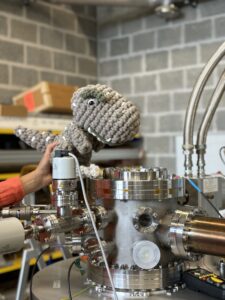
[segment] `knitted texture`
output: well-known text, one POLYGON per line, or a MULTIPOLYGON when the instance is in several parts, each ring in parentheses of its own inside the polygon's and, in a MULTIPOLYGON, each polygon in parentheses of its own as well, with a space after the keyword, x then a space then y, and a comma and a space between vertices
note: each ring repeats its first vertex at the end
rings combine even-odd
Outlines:
POLYGON ((121 144, 134 138, 139 129, 140 121, 140 115, 136 107, 129 101, 117 92, 104 85, 96 84, 98 85, 88 85, 77 90, 73 95, 71 101, 71 106, 73 114, 72 120, 60 135, 54 135, 49 132, 40 132, 35 130, 18 127, 15 131, 16 135, 27 144, 36 149, 41 151, 45 151, 46 145, 54 141, 60 142, 55 149, 68 150, 76 155, 81 164, 86 165, 90 165, 92 150, 97 151, 103 148, 105 144, 112 145, 121 144))

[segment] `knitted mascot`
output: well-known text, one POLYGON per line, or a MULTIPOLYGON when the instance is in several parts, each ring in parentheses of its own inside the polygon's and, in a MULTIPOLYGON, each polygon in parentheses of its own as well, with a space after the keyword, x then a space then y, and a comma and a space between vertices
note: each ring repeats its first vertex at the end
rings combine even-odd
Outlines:
POLYGON ((72 120, 60 135, 54 135, 48 132, 40 132, 35 130, 18 127, 15 134, 22 140, 33 148, 44 152, 47 144, 56 141, 60 142, 55 149, 68 150, 76 155, 80 164, 88 166, 91 160, 92 150, 97 151, 103 148, 105 144, 112 145, 121 144, 132 139, 139 130, 140 120, 140 116, 138 110, 133 104, 118 93, 105 85, 96 84, 98 85, 88 85, 77 90, 73 95, 71 102, 71 106, 73 114, 72 120))

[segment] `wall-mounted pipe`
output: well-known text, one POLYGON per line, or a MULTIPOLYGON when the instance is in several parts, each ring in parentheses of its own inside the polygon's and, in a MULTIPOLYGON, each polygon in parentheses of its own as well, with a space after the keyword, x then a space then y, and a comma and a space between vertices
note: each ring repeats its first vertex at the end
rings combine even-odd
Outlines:
POLYGON ((119 6, 123 6, 150 7, 155 7, 163 3, 163 0, 45 0, 45 2, 49 2, 57 4, 86 5, 101 5, 105 6, 108 5, 119 6))
POLYGON ((201 95, 204 88, 208 79, 216 66, 225 54, 225 41, 213 55, 203 69, 195 85, 190 98, 187 109, 185 119, 184 129, 183 146, 184 153, 185 159, 184 163, 185 171, 185 176, 192 177, 192 168, 193 164, 192 161, 193 147, 194 149, 193 140, 193 135, 196 113, 201 95))
POLYGON ((214 115, 219 104, 222 98, 225 88, 225 71, 224 71, 221 76, 219 81, 210 100, 207 108, 198 131, 197 138, 196 149, 198 158, 197 161, 198 172, 198 176, 202 177, 205 176, 205 158, 206 146, 207 134, 213 119, 214 115))

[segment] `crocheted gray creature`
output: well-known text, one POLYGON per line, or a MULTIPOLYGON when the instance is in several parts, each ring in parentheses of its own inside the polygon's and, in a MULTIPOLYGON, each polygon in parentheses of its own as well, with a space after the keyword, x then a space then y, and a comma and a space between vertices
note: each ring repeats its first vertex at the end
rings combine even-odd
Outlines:
POLYGON ((92 150, 97 151, 103 148, 105 144, 112 145, 121 144, 132 139, 139 130, 140 120, 140 116, 138 110, 133 104, 118 93, 105 85, 96 84, 98 85, 88 85, 77 90, 73 95, 71 101, 71 106, 73 114, 72 120, 60 135, 54 135, 49 132, 40 132, 35 130, 19 127, 14 131, 18 137, 33 148, 44 152, 47 144, 57 140, 59 143, 55 149, 68 150, 76 155, 81 165, 89 165, 92 153, 92 150))

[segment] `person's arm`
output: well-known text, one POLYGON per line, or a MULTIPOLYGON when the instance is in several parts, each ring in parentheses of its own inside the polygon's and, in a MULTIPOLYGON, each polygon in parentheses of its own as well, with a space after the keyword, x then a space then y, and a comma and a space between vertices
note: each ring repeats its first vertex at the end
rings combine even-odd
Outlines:
POLYGON ((50 184, 52 179, 51 173, 50 162, 51 154, 54 148, 58 143, 56 142, 48 145, 44 154, 41 160, 36 169, 32 172, 25 175, 21 177, 21 180, 25 195, 26 194, 30 194, 28 193, 34 192, 50 184))
POLYGON ((0 182, 0 207, 11 205, 22 200, 24 196, 32 192, 34 192, 51 183, 52 178, 51 174, 50 161, 51 153, 55 146, 59 143, 53 143, 48 145, 46 150, 41 160, 36 169, 32 172, 25 175, 21 177, 17 177, 9 179, 3 182, 0 182))

